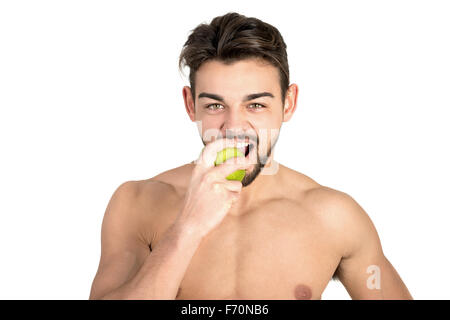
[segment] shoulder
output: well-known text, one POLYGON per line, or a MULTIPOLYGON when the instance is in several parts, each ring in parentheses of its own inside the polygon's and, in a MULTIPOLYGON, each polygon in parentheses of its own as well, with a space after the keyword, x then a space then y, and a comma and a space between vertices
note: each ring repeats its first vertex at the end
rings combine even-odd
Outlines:
POLYGON ((139 220, 144 216, 151 216, 162 203, 175 199, 176 193, 174 186, 166 182, 152 178, 144 180, 130 180, 122 183, 116 188, 109 201, 106 212, 110 214, 115 214, 125 216, 129 218, 133 217, 139 220))
POLYGON ((150 179, 154 183, 159 183, 161 187, 165 189, 170 188, 174 192, 179 195, 183 195, 188 187, 190 180, 195 164, 189 163, 163 172, 157 175, 150 179))
POLYGON ((338 249, 344 257, 349 254, 360 244, 362 239, 370 237, 369 241, 377 238, 376 231, 374 226, 368 215, 358 202, 348 193, 322 185, 306 175, 286 167, 282 166, 284 186, 283 192, 290 195, 289 198, 298 204, 299 208, 306 209, 312 219, 316 222, 322 233, 326 233, 329 241, 338 245, 338 249))
POLYGON ((295 201, 296 200, 303 201, 307 193, 311 190, 319 187, 321 185, 307 175, 292 169, 281 164, 279 164, 280 172, 279 176, 280 182, 278 189, 280 193, 280 197, 289 198, 295 201))
POLYGON ((322 185, 307 175, 294 170, 280 164, 282 171, 283 191, 292 191, 293 198, 302 200, 303 204, 317 211, 321 212, 326 209, 348 205, 357 204, 351 196, 344 192, 322 185))
POLYGON ((154 198, 159 199, 163 195, 171 195, 180 193, 187 186, 186 182, 189 182, 189 179, 192 172, 193 165, 191 163, 164 171, 150 178, 143 180, 132 180, 124 182, 118 186, 113 195, 123 201, 135 201, 142 197, 148 200, 154 198))
POLYGON ((321 213, 326 213, 330 214, 330 210, 335 211, 343 209, 349 206, 353 206, 357 204, 355 200, 348 194, 342 191, 331 188, 323 185, 318 184, 307 190, 306 199, 309 205, 313 207, 321 213))
POLYGON ((353 252, 357 250, 359 246, 365 242, 372 242, 376 245, 379 245, 379 238, 375 227, 368 214, 363 208, 352 196, 345 192, 321 185, 308 191, 307 198, 308 207, 312 208, 313 213, 318 216, 324 227, 335 240, 342 245, 342 256, 347 257, 353 252))
POLYGON ((167 211, 167 206, 177 200, 178 198, 174 189, 170 184, 150 178, 145 180, 132 180, 124 182, 118 186, 111 197, 104 215, 103 222, 103 229, 107 232, 113 231, 114 234, 120 230, 120 234, 130 234, 130 237, 142 239, 145 243, 150 243, 154 232, 167 211))
POLYGON ((132 180, 126 181, 122 183, 117 187, 112 196, 111 199, 119 203, 126 203, 127 205, 138 204, 137 200, 143 197, 150 199, 154 196, 157 197, 159 193, 174 189, 168 184, 150 177, 149 179, 143 180, 132 180))
POLYGON ((171 202, 179 199, 190 180, 190 175, 192 171, 192 165, 188 164, 165 171, 145 180, 131 180, 121 183, 115 190, 111 198, 108 206, 127 210, 120 211, 143 211, 150 212, 146 209, 150 206, 159 206, 164 203, 171 202))

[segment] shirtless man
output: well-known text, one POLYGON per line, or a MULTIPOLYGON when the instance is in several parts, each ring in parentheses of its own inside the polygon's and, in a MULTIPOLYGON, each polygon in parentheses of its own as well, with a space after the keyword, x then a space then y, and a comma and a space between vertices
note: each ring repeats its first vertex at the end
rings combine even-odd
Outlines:
POLYGON ((353 299, 413 299, 394 268, 384 255, 376 229, 367 214, 352 197, 345 193, 321 185, 309 177, 280 164, 274 160, 274 149, 282 122, 288 121, 296 110, 298 86, 291 83, 283 96, 280 86, 279 69, 262 58, 246 57, 226 64, 220 59, 210 59, 201 63, 195 74, 195 86, 183 87, 183 97, 188 116, 199 125, 199 131, 205 146, 198 159, 145 180, 125 182, 117 188, 106 209, 102 226, 100 264, 91 288, 90 299, 319 299, 332 277, 339 279, 353 299), (243 140, 254 146, 243 149, 247 157, 231 159, 215 167, 214 162, 217 153, 225 147, 234 146, 242 147, 243 140), (246 174, 242 182, 225 179, 229 174, 238 169, 246 169, 246 174))

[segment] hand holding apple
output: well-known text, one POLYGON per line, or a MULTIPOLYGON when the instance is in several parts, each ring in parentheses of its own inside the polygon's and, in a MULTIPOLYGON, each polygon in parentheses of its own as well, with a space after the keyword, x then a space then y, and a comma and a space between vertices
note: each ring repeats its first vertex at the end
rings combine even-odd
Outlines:
POLYGON ((202 238, 221 222, 232 206, 239 198, 242 187, 241 180, 245 174, 245 169, 250 168, 252 165, 250 160, 244 157, 235 162, 234 156, 242 157, 243 155, 241 151, 235 148, 236 144, 233 140, 224 138, 207 144, 196 161, 181 209, 174 223, 183 229, 188 230, 191 236, 202 238))
MULTIPOLYGON (((244 154, 238 149, 234 147, 230 148, 226 148, 217 153, 217 156, 215 161, 214 164, 216 166, 233 157, 244 157, 244 154)), ((241 169, 235 171, 226 177, 226 179, 231 180, 242 181, 245 175, 246 171, 241 169)))

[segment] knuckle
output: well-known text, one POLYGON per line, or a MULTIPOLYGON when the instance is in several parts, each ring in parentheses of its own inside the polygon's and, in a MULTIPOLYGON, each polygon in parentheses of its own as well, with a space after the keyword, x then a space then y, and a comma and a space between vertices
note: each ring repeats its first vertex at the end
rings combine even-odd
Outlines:
POLYGON ((232 180, 234 181, 229 181, 229 185, 230 189, 235 190, 240 190, 242 187, 242 183, 240 181, 236 181, 232 180))
POLYGON ((237 201, 239 197, 238 196, 237 194, 230 194, 229 198, 233 203, 237 201))
POLYGON ((219 184, 218 183, 214 183, 212 186, 213 191, 217 193, 218 192, 220 192, 220 188, 221 189, 219 184))
POLYGON ((202 182, 208 184, 212 184, 214 180, 213 181, 213 177, 211 173, 206 173, 202 178, 202 182))
POLYGON ((199 165, 202 165, 200 166, 205 167, 207 163, 208 157, 208 153, 205 152, 201 154, 197 161, 199 165))

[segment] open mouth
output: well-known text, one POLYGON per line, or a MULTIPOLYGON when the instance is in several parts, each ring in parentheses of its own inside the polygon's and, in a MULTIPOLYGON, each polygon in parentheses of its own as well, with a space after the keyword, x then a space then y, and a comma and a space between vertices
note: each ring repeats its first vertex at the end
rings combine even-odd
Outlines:
POLYGON ((246 142, 241 142, 236 145, 236 146, 241 153, 244 154, 245 157, 248 157, 251 151, 253 150, 254 146, 252 143, 246 142))
POLYGON ((245 154, 244 152, 245 157, 249 157, 248 156, 250 152, 254 147, 253 144, 250 144, 246 146, 245 149, 245 154))

